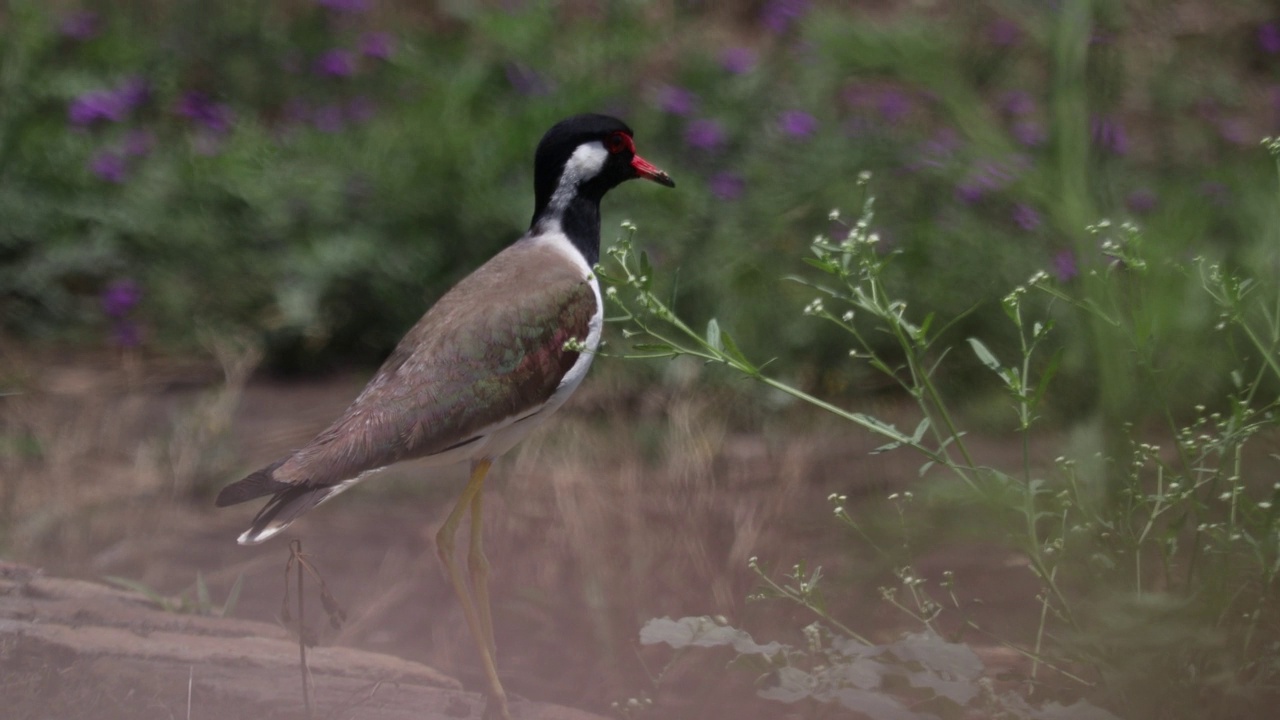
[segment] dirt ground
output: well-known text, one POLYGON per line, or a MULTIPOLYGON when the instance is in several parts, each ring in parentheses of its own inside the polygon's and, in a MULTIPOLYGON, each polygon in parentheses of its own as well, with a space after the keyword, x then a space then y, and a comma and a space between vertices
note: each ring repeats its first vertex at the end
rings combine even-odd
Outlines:
MULTIPOLYGON (((725 418, 740 410, 715 392, 697 392, 697 369, 670 377, 640 398, 622 392, 607 371, 598 373, 557 417, 496 466, 484 509, 500 670, 513 695, 606 715, 633 698, 650 698, 654 709, 636 718, 786 717, 797 709, 755 698, 752 673, 725 669, 726 656, 711 651, 677 658, 667 648, 639 646, 638 631, 647 619, 719 614, 761 639, 799 642, 799 630, 814 619, 803 609, 778 601, 747 602, 758 583, 747 564, 751 556, 780 573, 799 560, 826 568, 830 610, 870 638, 889 640, 911 624, 879 598, 879 586, 892 581, 891 568, 830 518, 829 493, 845 493, 866 517, 886 516, 886 496, 915 480, 920 461, 897 453, 870 455, 875 439, 823 420, 735 430, 725 418)), ((350 648, 422 664, 475 689, 481 686, 478 662, 460 610, 435 558, 433 538, 464 478, 465 468, 428 472, 402 465, 309 514, 280 538, 249 548, 234 543, 257 507, 214 510, 209 499, 218 488, 306 441, 354 397, 364 379, 356 373, 300 383, 253 379, 230 363, 226 379, 208 368, 117 359, 12 362, 10 374, 24 390, 3 400, 4 478, 0 493, 2 558, 70 579, 120 578, 184 602, 187 613, 198 605, 197 576, 209 592, 204 610, 220 607, 239 578, 243 588, 229 616, 286 637, 281 614, 289 540, 298 538, 348 617, 339 630, 311 618, 321 648, 350 648)), ((1033 621, 1035 584, 1019 556, 976 544, 928 551, 916 569, 933 580, 949 569, 960 579, 974 617, 999 632, 1033 621)), ((128 717, 183 717, 189 668, 181 662, 151 680, 128 662, 93 665, 95 674, 119 670, 118 684, 100 692, 74 691, 85 670, 50 657, 45 664, 63 678, 53 696, 70 703, 147 696, 161 676, 170 684, 162 706, 124 702, 128 717)), ((196 717, 227 709, 209 698, 237 697, 231 676, 221 690, 210 677, 195 697, 196 717)), ((272 681, 280 696, 300 708, 298 669, 294 664, 272 681)), ((12 645, 0 649, 11 671, 40 665, 39 655, 12 645)), ((901 404, 888 400, 862 409, 914 426, 901 404)), ((989 647, 988 664, 1008 670, 1018 662, 989 647)), ((980 451, 998 455, 1003 449, 974 440, 980 451)), ((307 603, 321 607, 312 583, 307 603)))

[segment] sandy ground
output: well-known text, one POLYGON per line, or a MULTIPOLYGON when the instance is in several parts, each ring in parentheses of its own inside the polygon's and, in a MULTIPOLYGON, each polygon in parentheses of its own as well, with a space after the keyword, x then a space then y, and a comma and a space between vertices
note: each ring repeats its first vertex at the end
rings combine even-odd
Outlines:
MULTIPOLYGON (((879 598, 879 586, 892 581, 890 564, 830 518, 829 493, 848 493, 858 511, 884 522, 887 495, 916 479, 919 460, 899 454, 868 455, 876 440, 833 423, 807 421, 737 431, 725 419, 740 410, 716 392, 696 392, 696 373, 637 397, 622 393, 606 372, 595 378, 554 420, 496 467, 484 511, 500 666, 507 688, 517 696, 610 715, 612 704, 649 696, 657 718, 785 717, 792 708, 754 698, 755 674, 724 669, 728 656, 713 651, 675 658, 668 648, 640 646, 637 631, 651 617, 719 614, 762 639, 799 642, 799 629, 814 619, 806 610, 780 601, 747 602, 758 580, 747 567, 749 557, 781 572, 800 559, 825 568, 830 610, 866 635, 888 640, 912 625, 879 598)), ((217 488, 307 440, 357 393, 364 378, 349 374, 303 383, 220 378, 207 368, 96 363, 23 364, 26 393, 6 399, 4 425, 9 444, 2 497, 6 558, 57 576, 90 579, 119 577, 194 605, 198 575, 218 607, 240 577, 243 589, 230 615, 286 637, 280 617, 289 540, 297 537, 349 618, 338 630, 313 617, 310 626, 323 648, 353 648, 435 667, 472 690, 481 687, 479 665, 460 610, 434 556, 433 537, 465 477, 465 467, 436 472, 403 465, 311 513, 280 538, 252 548, 233 542, 257 507, 214 510, 209 499, 217 488)), ((929 548, 917 569, 934 580, 953 570, 966 597, 988 596, 971 611, 997 632, 1033 622, 1035 583, 1018 557, 995 547, 929 548)), ((82 665, 60 685, 67 701, 99 702, 102 692, 74 692, 82 665)), ((163 705, 129 717, 183 717, 185 693, 163 705)), ((864 408, 913 426, 909 413, 893 402, 864 408)), ((298 705, 297 665, 280 676, 281 692, 298 705)), ((10 662, 31 668, 31 645, 3 649, 10 662)), ((186 691, 188 665, 176 661, 166 677, 186 691)), ((123 677, 111 697, 143 675, 121 663, 123 677)))

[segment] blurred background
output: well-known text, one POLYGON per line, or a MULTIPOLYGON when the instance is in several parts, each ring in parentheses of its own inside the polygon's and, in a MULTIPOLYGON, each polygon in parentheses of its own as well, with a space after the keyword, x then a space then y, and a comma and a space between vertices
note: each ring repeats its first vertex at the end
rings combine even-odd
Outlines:
MULTIPOLYGON (((814 292, 791 282, 816 235, 840 238, 831 210, 857 216, 859 173, 871 172, 881 245, 897 254, 886 278, 896 295, 947 327, 953 345, 975 335, 1000 355, 1019 344, 999 300, 1040 270, 1068 289, 1113 263, 1085 227, 1104 218, 1141 224, 1153 275, 1141 298, 1159 335, 1160 373, 1152 385, 1098 371, 1099 358, 1118 354, 1074 308, 1033 297, 1031 309, 1054 321, 1062 349, 1057 391, 1048 395, 1045 449, 1102 447, 1090 422, 1134 423, 1220 403, 1232 380, 1233 342, 1204 340, 1219 316, 1194 276, 1171 269, 1196 257, 1266 275, 1276 269, 1276 175, 1260 139, 1280 131, 1280 3, 1246 0, 980 0, 675 0, 455 1, 346 0, 7 2, 0 12, 0 554, 68 574, 127 576, 165 593, 190 593, 197 569, 217 592, 247 577, 240 613, 267 620, 277 611, 281 547, 238 549, 231 541, 249 515, 207 507, 216 488, 304 441, 345 406, 403 333, 444 290, 523 232, 532 211, 532 151, 544 130, 572 112, 607 111, 634 127, 638 151, 678 181, 674 192, 627 184, 604 201, 605 246, 632 220, 676 310, 700 324, 712 316, 775 375, 830 401, 915 423, 892 383, 848 356, 849 341, 800 313, 814 292)), ((797 630, 799 611, 748 605, 750 555, 846 565, 835 605, 860 614, 869 633, 898 627, 868 578, 889 560, 851 547, 823 500, 834 490, 879 498, 915 480, 918 464, 866 453, 877 444, 730 375, 685 362, 630 362, 605 357, 564 415, 504 463, 492 524, 500 659, 516 692, 599 711, 653 687, 634 634, 652 616, 721 613, 754 627, 797 630)), ((479 673, 453 603, 436 570, 429 541, 461 474, 430 484, 408 468, 296 525, 359 618, 338 640, 426 660, 475 684, 479 673)), ((1012 423, 996 379, 966 353, 942 372, 975 427, 999 433, 1012 423)), ((744 686, 721 668, 712 677, 667 678, 668 716, 697 717, 744 686)), ((1036 605, 1019 605, 1017 560, 972 570, 1015 610, 989 599, 985 612, 1012 632, 1036 624, 1036 605)), ((954 570, 977 562, 988 539, 962 533, 969 545, 950 543, 934 565, 954 570)), ((1008 439, 985 448, 993 464, 1019 457, 1008 439)))

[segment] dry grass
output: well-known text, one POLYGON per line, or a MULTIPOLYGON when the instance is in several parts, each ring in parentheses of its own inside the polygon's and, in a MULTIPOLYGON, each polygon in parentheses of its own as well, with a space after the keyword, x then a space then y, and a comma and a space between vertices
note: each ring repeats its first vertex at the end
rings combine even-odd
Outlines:
POLYGON ((252 345, 220 340, 209 345, 213 363, 155 363, 130 354, 104 356, 88 362, 52 361, 47 357, 7 353, 0 368, 0 377, 9 379, 10 394, 0 399, 0 470, 5 478, 0 496, 0 546, 15 548, 63 544, 69 552, 78 544, 77 530, 92 524, 97 508, 128 506, 136 511, 129 524, 147 526, 149 517, 172 503, 208 491, 211 482, 220 481, 236 458, 231 434, 232 418, 260 353, 252 345), (221 382, 213 381, 218 366, 222 369, 221 382))

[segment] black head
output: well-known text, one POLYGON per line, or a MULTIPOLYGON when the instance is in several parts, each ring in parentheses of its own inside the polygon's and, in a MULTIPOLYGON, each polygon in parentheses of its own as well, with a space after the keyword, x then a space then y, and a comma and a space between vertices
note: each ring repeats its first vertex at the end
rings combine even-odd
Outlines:
POLYGON ((550 207, 562 210, 575 196, 597 201, 610 189, 627 180, 638 178, 647 179, 669 187, 675 186, 668 175, 636 154, 632 130, 623 122, 613 117, 597 114, 584 114, 567 118, 554 125, 542 138, 535 155, 535 193, 537 202, 535 219, 550 207))

